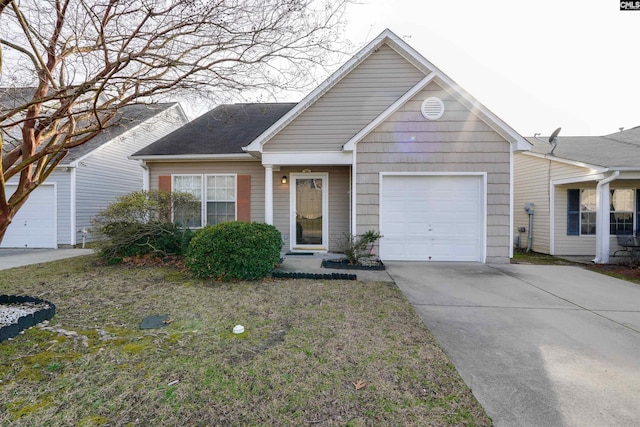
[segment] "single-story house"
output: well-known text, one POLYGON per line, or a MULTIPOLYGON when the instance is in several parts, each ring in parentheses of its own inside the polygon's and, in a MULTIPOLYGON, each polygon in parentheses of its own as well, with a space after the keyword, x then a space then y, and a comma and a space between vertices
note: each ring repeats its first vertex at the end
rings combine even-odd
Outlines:
POLYGON ((507 262, 512 254, 512 154, 531 147, 527 141, 390 30, 384 31, 298 103, 222 105, 134 154, 132 158, 145 162, 150 187, 194 193, 201 201, 201 215, 196 227, 231 220, 269 222, 282 232, 285 251, 338 251, 340 238, 373 230, 383 235, 375 249, 383 260, 507 262))
POLYGON ((519 233, 520 245, 538 252, 561 256, 581 255, 594 257, 594 262, 607 263, 611 255, 621 248, 618 244, 617 235, 638 235, 640 227, 640 126, 603 136, 586 136, 558 137, 552 145, 546 138, 528 138, 532 145, 531 151, 517 153, 515 157, 515 231, 519 233), (529 229, 529 215, 523 207, 532 203, 532 227, 529 229))
MULTIPOLYGON (((73 246, 91 240, 90 227, 92 218, 121 195, 143 189, 143 166, 140 162, 129 159, 130 155, 189 121, 178 103, 165 103, 148 105, 130 105, 121 109, 114 125, 107 128, 89 142, 69 150, 68 154, 44 183, 34 190, 14 218, 7 231, 0 247, 5 248, 54 248, 62 246, 73 246)), ((14 178, 6 183, 7 194, 12 194, 18 181, 14 178)))

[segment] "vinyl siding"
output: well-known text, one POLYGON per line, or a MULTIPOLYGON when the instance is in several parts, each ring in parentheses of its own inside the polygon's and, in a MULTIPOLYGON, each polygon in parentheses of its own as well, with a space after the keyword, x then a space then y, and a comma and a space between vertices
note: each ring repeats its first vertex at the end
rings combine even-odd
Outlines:
POLYGON ((252 222, 264 222, 264 195, 265 191, 264 186, 264 182, 265 170, 259 161, 249 161, 207 162, 149 162, 148 164, 150 171, 150 189, 154 190, 158 189, 158 176, 169 176, 173 174, 226 174, 251 175, 250 188, 250 214, 252 222))
POLYGON ((340 151, 343 144, 368 124, 425 76, 423 72, 419 70, 387 45, 383 45, 343 78, 338 83, 263 146, 265 152, 330 151, 340 151))
MULTIPOLYGON (((549 180, 562 179, 581 176, 589 173, 589 169, 520 153, 516 153, 514 159, 514 236, 521 235, 521 247, 528 247, 529 221, 528 215, 524 210, 525 203, 535 202, 533 220, 533 236, 531 249, 536 252, 545 253, 550 253, 550 207, 549 180), (518 227, 525 227, 526 231, 522 233, 517 232, 518 227)), ((574 184, 566 188, 557 187, 555 193, 555 254, 578 255, 587 250, 595 251, 595 236, 580 239, 580 236, 567 236, 567 200, 566 189, 590 185, 586 184, 574 184), (594 240, 590 250, 586 248, 590 245, 589 240, 594 240), (557 212, 563 212, 559 218, 557 212)))
MULTIPOLYGON (((328 208, 329 212, 329 251, 339 251, 339 239, 349 232, 350 222, 350 190, 349 185, 350 167, 314 167, 310 169, 315 173, 328 173, 329 204, 328 208)), ((301 167, 283 168, 279 171, 274 173, 274 225, 283 233, 284 249, 288 250, 291 246, 291 230, 290 187, 291 181, 287 184, 282 184, 280 178, 284 175, 288 176, 292 173, 300 173, 301 167)))
MULTIPOLYGON (((76 171, 76 237, 80 242, 82 228, 90 228, 92 218, 111 203, 115 201, 117 197, 135 191, 142 190, 143 180, 143 170, 138 161, 128 159, 128 156, 169 133, 186 122, 177 107, 173 107, 137 126, 92 152, 78 163, 76 171)), ((92 237, 89 233, 87 240, 90 241, 92 237)))
POLYGON ((379 229, 379 172, 487 172, 487 234, 486 238, 487 254, 486 261, 490 263, 509 263, 510 227, 509 214, 510 144, 464 106, 435 83, 431 83, 422 91, 357 144, 357 193, 356 197, 357 213, 357 233, 379 229), (431 96, 437 96, 445 102, 445 113, 439 120, 429 121, 423 118, 420 111, 422 101, 431 96))
POLYGON ((527 248, 529 231, 529 217, 524 209, 525 203, 534 203, 532 251, 544 253, 549 253, 550 241, 549 185, 548 181, 549 161, 517 153, 514 156, 514 237, 520 236, 520 247, 527 248), (518 232, 518 227, 525 227, 525 232, 518 232))

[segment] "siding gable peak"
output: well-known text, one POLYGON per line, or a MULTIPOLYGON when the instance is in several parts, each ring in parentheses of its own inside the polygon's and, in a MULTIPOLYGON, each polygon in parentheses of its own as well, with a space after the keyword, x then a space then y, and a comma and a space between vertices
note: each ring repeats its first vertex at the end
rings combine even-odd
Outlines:
POLYGON ((263 152, 263 146, 304 112, 313 105, 360 65, 385 45, 390 48, 423 74, 427 75, 437 68, 390 30, 387 29, 365 46, 348 61, 308 95, 286 114, 247 146, 243 150, 257 156, 263 152))

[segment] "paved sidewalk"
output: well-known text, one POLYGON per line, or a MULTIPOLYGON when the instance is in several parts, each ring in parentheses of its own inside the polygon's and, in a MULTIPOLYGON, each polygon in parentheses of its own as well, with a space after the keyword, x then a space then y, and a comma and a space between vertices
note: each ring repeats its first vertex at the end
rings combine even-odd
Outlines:
POLYGON ((80 256, 94 254, 94 249, 0 249, 0 270, 53 261, 80 256))

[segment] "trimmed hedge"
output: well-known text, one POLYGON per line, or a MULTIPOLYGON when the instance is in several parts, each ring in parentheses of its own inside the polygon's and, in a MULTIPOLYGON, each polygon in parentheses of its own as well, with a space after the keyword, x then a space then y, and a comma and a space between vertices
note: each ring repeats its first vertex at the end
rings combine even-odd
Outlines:
POLYGON ((263 278, 269 275, 279 261, 282 244, 281 234, 274 226, 262 223, 226 222, 213 226, 208 226, 197 232, 191 241, 185 259, 185 263, 193 275, 199 278, 212 278, 225 281, 234 280, 255 280, 263 278))

